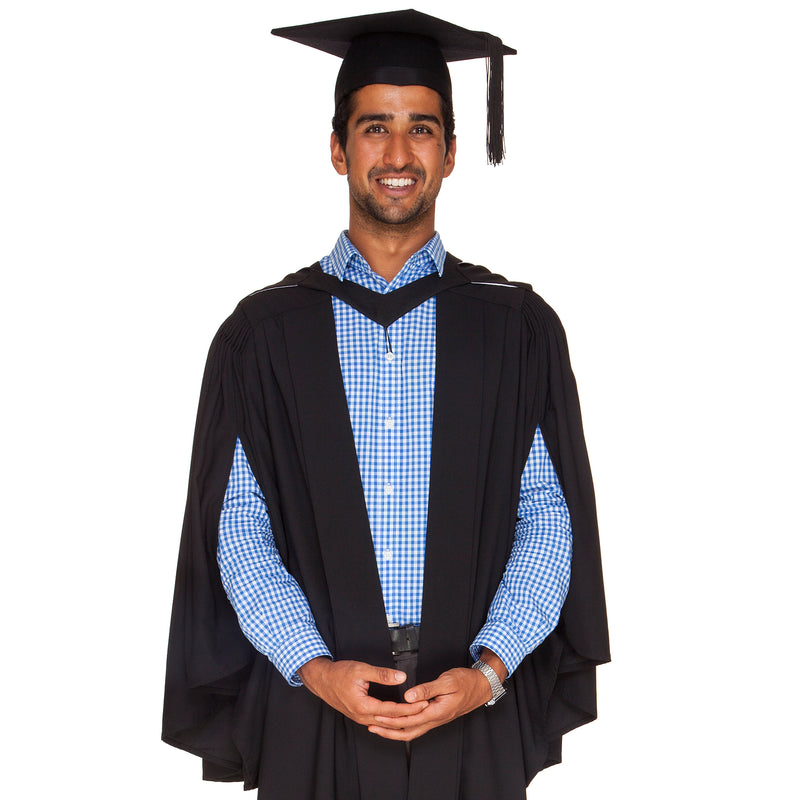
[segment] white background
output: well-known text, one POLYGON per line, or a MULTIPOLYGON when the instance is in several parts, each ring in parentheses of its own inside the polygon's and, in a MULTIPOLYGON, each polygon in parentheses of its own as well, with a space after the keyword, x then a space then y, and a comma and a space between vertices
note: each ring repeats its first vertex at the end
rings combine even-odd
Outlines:
MULTIPOLYGON (((494 4, 429 0, 420 10, 499 35, 520 53, 506 62, 507 163, 486 167, 483 151, 484 65, 478 61, 452 67, 459 148, 456 170, 442 190, 437 223, 449 250, 535 287, 558 310, 569 335, 598 495, 614 662, 599 671, 599 720, 565 738, 563 763, 536 778, 530 797, 701 798, 797 798, 797 561, 797 292, 800 143, 798 11, 794 2, 568 0, 494 4)), ((329 165, 328 140, 336 59, 270 36, 273 27, 399 7, 362 3, 147 0, 6 0, 0 12, 0 238, 3 389, 3 661, 4 781, 18 798, 45 798, 69 788, 85 798, 234 798, 238 786, 202 784, 197 759, 159 743, 160 708, 169 611, 198 391, 206 350, 215 330, 241 296, 325 255, 347 222, 346 184, 329 165)))

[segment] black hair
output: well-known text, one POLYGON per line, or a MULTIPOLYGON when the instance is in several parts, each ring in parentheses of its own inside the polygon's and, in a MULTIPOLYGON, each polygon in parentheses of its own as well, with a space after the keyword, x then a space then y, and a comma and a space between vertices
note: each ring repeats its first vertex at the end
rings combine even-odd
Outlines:
MULTIPOLYGON (((353 110, 354 97, 357 89, 344 96, 337 105, 332 120, 333 131, 343 149, 346 147, 348 122, 353 110)), ((440 94, 441 111, 444 125, 444 139, 447 153, 449 152, 451 144, 455 137, 455 122, 452 102, 440 94)))

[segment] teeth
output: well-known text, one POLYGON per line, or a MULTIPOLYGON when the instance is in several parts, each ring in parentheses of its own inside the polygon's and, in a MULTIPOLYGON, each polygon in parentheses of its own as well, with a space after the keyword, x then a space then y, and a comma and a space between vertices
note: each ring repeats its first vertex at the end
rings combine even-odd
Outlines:
POLYGON ((415 181, 410 178, 383 178, 378 181, 384 185, 394 188, 399 188, 412 185, 415 181))

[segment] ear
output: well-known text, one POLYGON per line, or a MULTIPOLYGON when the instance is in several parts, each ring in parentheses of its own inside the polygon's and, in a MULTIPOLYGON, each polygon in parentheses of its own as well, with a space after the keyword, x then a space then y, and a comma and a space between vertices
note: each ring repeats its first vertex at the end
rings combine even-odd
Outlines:
POLYGON ((453 136, 447 153, 445 157, 443 176, 447 177, 452 173, 455 164, 456 146, 456 137, 453 136))
POLYGON ((338 174, 343 175, 347 175, 347 168, 346 157, 343 146, 342 147, 336 134, 332 131, 330 140, 331 158, 332 163, 338 174))

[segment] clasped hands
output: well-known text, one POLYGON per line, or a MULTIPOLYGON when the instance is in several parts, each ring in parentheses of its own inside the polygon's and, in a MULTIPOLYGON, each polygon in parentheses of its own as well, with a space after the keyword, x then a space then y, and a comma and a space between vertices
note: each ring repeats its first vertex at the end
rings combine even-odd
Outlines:
MULTIPOLYGON (((406 674, 393 668, 376 667, 359 661, 332 661, 321 656, 311 660, 300 668, 299 675, 305 686, 329 705, 357 723, 366 726, 370 732, 390 740, 411 741, 429 731, 477 708, 489 701, 492 696, 491 688, 486 677, 476 669, 455 668, 445 672, 433 681, 412 687, 404 693, 404 702, 381 701, 369 695, 369 683, 377 683, 389 686, 401 685, 406 679, 406 674)), ((507 671, 498 657, 485 650, 482 659, 493 658, 491 664, 503 680, 507 671)))

